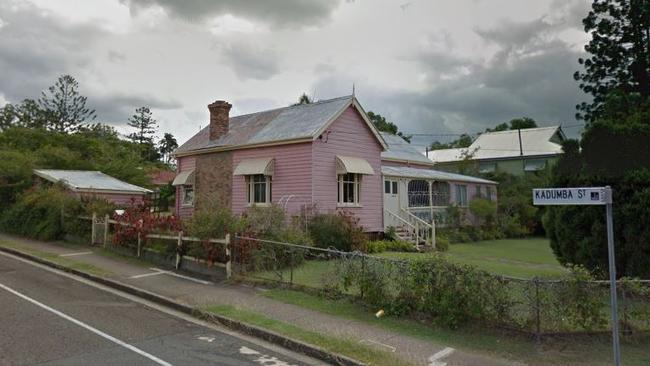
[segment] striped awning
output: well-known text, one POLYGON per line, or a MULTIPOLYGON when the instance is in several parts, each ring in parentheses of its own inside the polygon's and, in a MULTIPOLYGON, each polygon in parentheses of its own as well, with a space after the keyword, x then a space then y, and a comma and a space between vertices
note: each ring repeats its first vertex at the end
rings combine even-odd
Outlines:
POLYGON ((173 186, 188 185, 193 185, 194 183, 194 169, 189 170, 185 171, 179 173, 175 178, 172 184, 173 186))
POLYGON ((254 175, 261 174, 267 176, 273 176, 274 172, 274 158, 261 158, 257 159, 246 159, 241 161, 237 166, 234 171, 233 175, 254 175))
POLYGON ((336 170, 337 174, 342 174, 351 173, 373 175, 375 174, 370 164, 364 159, 356 157, 340 156, 336 156, 336 170))

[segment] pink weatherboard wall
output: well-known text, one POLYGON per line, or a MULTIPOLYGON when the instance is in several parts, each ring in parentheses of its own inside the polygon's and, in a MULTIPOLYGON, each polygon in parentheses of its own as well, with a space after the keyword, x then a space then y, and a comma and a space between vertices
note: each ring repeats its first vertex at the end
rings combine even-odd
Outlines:
MULTIPOLYGON (((274 174, 272 181, 272 202, 281 204, 289 215, 298 214, 302 205, 311 203, 312 195, 311 189, 312 185, 311 167, 312 163, 312 142, 289 144, 258 148, 237 150, 233 151, 233 168, 236 168, 241 161, 247 159, 266 158, 271 157, 275 159, 274 174)), ((244 176, 233 176, 232 193, 232 212, 240 215, 248 208, 246 192, 246 182, 244 176)))
MULTIPOLYGON (((194 206, 186 206, 182 205, 182 191, 181 187, 176 187, 176 210, 177 216, 184 219, 189 218, 192 214, 194 210, 194 206)), ((177 161, 177 174, 189 170, 194 169, 196 164, 196 156, 186 156, 184 157, 180 157, 177 161)))
POLYGON ((359 223, 365 231, 374 232, 383 231, 382 219, 383 215, 381 163, 380 155, 382 147, 364 121, 359 113, 353 107, 349 107, 328 129, 321 139, 315 140, 312 147, 312 164, 311 171, 313 179, 312 184, 313 200, 321 212, 332 212, 343 209, 352 213, 360 219, 359 223), (336 155, 364 158, 369 163, 374 171, 375 175, 364 175, 362 179, 360 198, 361 207, 337 208, 337 190, 336 155))

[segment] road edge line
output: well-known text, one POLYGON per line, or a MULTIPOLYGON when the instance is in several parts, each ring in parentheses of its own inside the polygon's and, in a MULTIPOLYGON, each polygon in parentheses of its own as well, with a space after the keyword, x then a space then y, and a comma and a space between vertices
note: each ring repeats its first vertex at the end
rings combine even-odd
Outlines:
POLYGON ((343 355, 327 351, 319 347, 252 325, 218 314, 206 311, 183 304, 158 294, 113 280, 98 276, 62 265, 16 249, 0 246, 0 251, 56 269, 63 271, 129 294, 134 295, 205 321, 221 325, 229 329, 255 337, 304 355, 329 363, 342 366, 367 366, 366 364, 343 355))

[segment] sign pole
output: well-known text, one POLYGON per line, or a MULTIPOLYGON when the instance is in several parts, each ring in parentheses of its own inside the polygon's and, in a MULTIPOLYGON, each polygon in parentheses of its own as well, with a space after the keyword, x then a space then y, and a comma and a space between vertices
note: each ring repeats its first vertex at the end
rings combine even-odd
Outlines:
POLYGON ((608 250, 608 255, 610 282, 610 302, 612 329, 612 337, 614 356, 614 362, 615 366, 620 366, 620 352, 619 329, 617 302, 617 294, 616 271, 613 232, 613 223, 612 190, 610 186, 604 187, 586 187, 564 188, 549 188, 533 189, 533 205, 606 205, 606 219, 608 250))
POLYGON ((620 355, 619 328, 617 302, 617 294, 616 271, 613 232, 613 220, 612 197, 612 192, 611 187, 607 186, 606 188, 606 193, 609 197, 607 201, 606 208, 607 237, 608 245, 608 259, 609 263, 610 285, 611 316, 612 320, 612 333, 613 339, 614 361, 616 366, 620 366, 620 355))

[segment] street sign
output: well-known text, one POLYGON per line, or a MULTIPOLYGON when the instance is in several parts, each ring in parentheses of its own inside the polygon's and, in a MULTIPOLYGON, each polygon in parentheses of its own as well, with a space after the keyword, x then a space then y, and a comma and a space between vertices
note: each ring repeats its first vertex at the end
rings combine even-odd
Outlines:
POLYGON ((611 203, 611 195, 606 187, 583 187, 579 188, 555 188, 533 189, 533 205, 603 205, 611 203))
POLYGON ((557 188, 533 189, 533 205, 606 205, 606 218, 608 249, 608 255, 610 282, 610 297, 614 361, 615 366, 620 366, 620 347, 619 340, 617 303, 616 274, 615 258, 613 234, 613 222, 612 191, 609 186, 606 187, 557 188))

